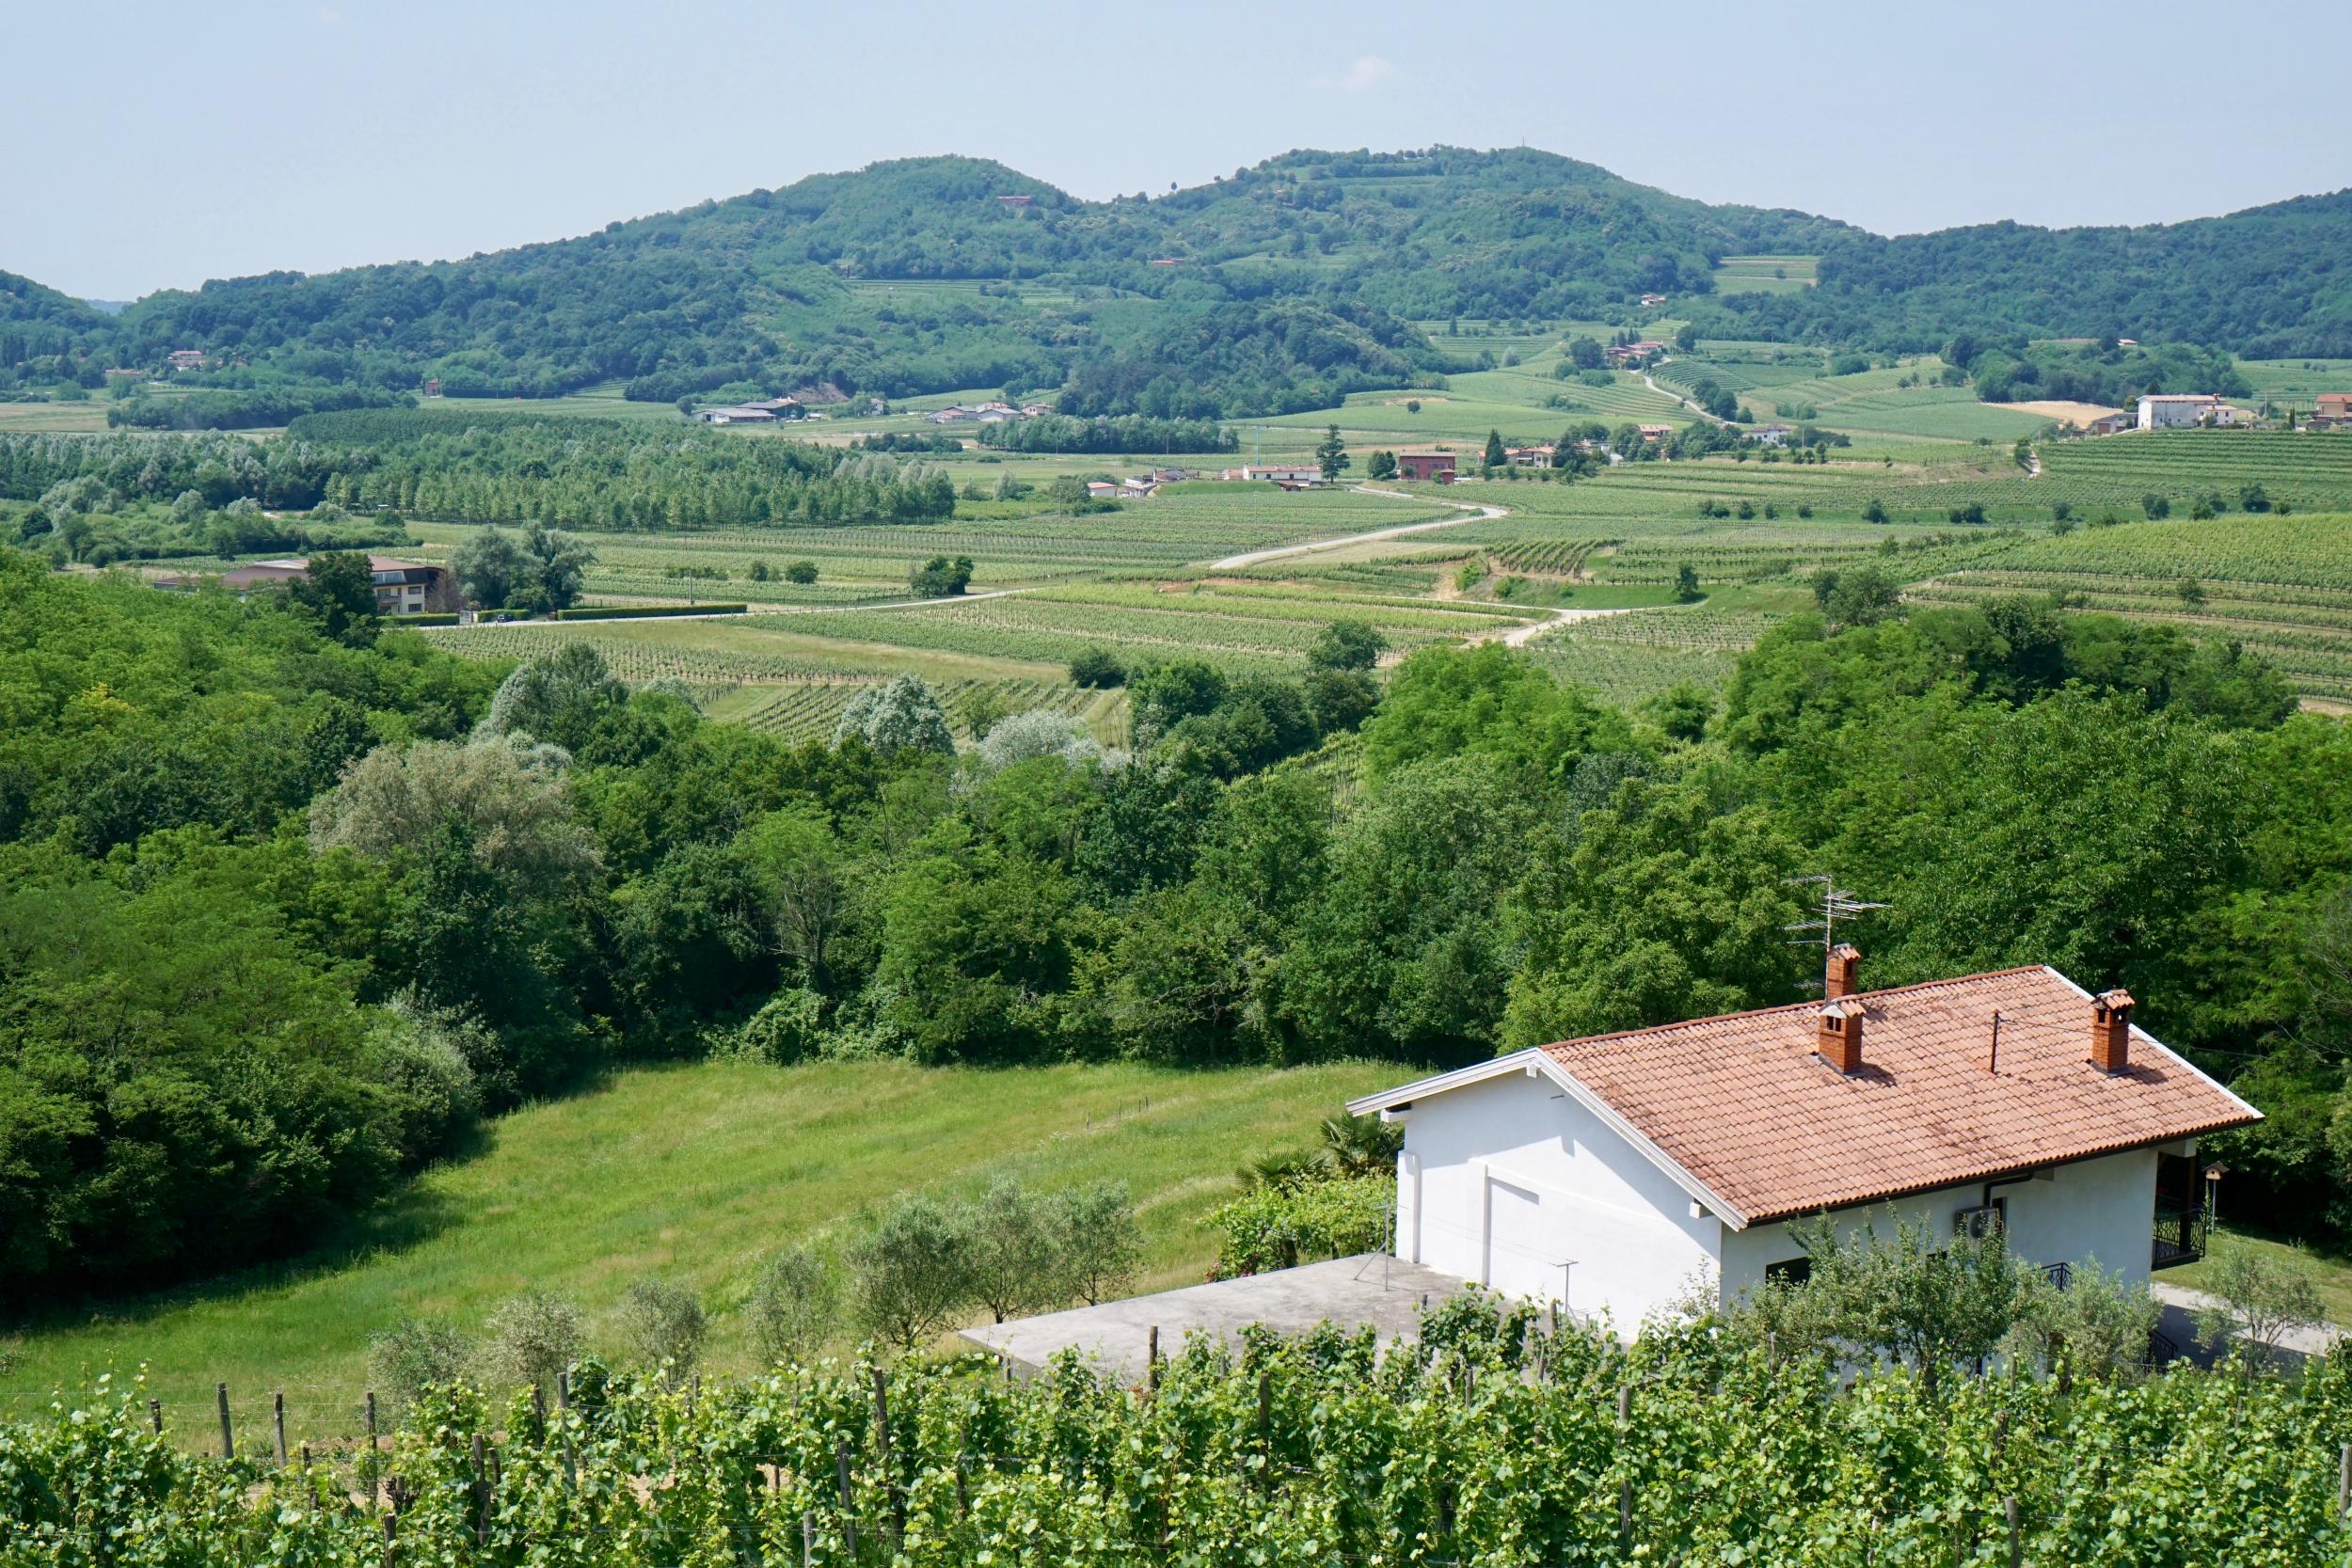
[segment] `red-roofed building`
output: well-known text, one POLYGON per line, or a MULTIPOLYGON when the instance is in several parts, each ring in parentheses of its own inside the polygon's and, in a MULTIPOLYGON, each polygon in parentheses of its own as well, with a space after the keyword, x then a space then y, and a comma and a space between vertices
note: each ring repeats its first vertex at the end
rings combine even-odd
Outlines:
POLYGON ((1606 1315, 1624 1333, 1697 1286, 1726 1303, 1771 1276, 1802 1276, 1807 1262, 1788 1226, 1827 1212, 1846 1231, 1886 1223, 1888 1211, 1944 1233, 2002 1227, 2016 1256, 2061 1273, 2091 1262, 2132 1280, 2201 1255, 2203 1236, 2196 1138, 2260 1119, 2259 1113, 2136 1026, 2127 992, 2093 994, 2041 965, 1879 991, 1854 990, 1851 949, 1832 965, 1827 1000, 1572 1040, 1527 1050, 1354 1101, 1349 1109, 1405 1122, 1395 1235, 1398 1257, 1514 1294, 1557 1301, 1580 1315, 1606 1315))

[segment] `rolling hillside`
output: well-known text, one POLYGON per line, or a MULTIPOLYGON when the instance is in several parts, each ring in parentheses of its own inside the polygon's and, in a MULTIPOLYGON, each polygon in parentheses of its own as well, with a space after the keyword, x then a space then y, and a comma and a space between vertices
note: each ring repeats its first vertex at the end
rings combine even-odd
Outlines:
POLYGON ((1441 149, 1394 153, 1292 152, 1189 190, 1087 202, 996 163, 956 156, 901 160, 610 225, 595 233, 459 261, 395 263, 312 276, 280 272, 156 294, 114 314, 0 274, 0 387, 104 386, 108 367, 159 371, 171 350, 203 350, 199 384, 249 390, 279 384, 401 392, 434 378, 451 395, 548 397, 618 380, 635 400, 660 403, 730 389, 806 388, 898 397, 975 388, 1062 388, 1065 409, 1240 416, 1328 407, 1349 393, 1470 369, 1412 323, 1457 318, 1647 323, 1692 315, 1713 336, 1931 348, 1957 331, 2133 336, 2293 356, 2345 349, 2352 297, 2333 261, 2352 235, 2352 196, 2320 197, 2169 228, 2053 231, 2009 225, 1886 240, 1826 217, 1686 200, 1549 152, 1441 149))

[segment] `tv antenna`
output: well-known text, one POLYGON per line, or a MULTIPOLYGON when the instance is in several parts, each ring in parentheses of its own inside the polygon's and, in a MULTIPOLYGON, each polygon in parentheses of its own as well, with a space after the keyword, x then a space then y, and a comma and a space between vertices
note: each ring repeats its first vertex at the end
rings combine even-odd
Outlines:
POLYGON ((1887 903, 1864 900, 1854 891, 1838 886, 1832 875, 1815 874, 1784 879, 1789 885, 1812 885, 1820 887, 1820 916, 1784 926, 1786 931, 1804 933, 1791 939, 1792 944, 1809 946, 1818 942, 1822 951, 1824 974, 1831 954, 1836 950, 1837 923, 1867 911, 1891 908, 1887 903))

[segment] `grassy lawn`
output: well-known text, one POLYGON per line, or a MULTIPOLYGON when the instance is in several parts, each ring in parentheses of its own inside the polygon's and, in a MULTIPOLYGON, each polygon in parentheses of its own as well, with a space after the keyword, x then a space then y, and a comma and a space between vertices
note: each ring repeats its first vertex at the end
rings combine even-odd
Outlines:
POLYGON ((1128 1182, 1144 1223, 1147 1289, 1200 1279, 1215 1253, 1199 1217, 1235 1187, 1232 1173, 1248 1157, 1312 1142, 1316 1123, 1346 1097, 1394 1080, 1407 1069, 1371 1062, 1293 1069, 1190 1072, 1129 1065, 987 1070, 838 1062, 789 1068, 708 1063, 621 1072, 598 1091, 522 1111, 494 1123, 483 1152, 432 1171, 338 1246, 299 1263, 26 1332, 6 1349, 0 1416, 19 1412, 112 1366, 127 1373, 143 1360, 177 1428, 202 1441, 216 1381, 230 1384, 241 1426, 259 1437, 271 1389, 286 1391, 290 1441, 349 1434, 364 1380, 368 1335, 409 1316, 439 1317, 470 1329, 500 1298, 531 1288, 572 1298, 589 1314, 591 1345, 612 1346, 613 1310, 632 1282, 657 1276, 692 1285, 715 1313, 714 1365, 742 1367, 747 1353, 735 1311, 765 1255, 794 1241, 845 1233, 864 1209, 910 1187, 972 1193, 1002 1170, 1041 1187, 1109 1177, 1128 1182))
MULTIPOLYGON (((2224 1233, 2229 1240, 2267 1255, 2285 1257, 2300 1251, 2302 1257, 2318 1271, 2320 1291, 2328 1318, 2333 1323, 2352 1327, 2352 1257, 2305 1247, 2298 1249, 2289 1243, 2255 1234, 2233 1231, 2224 1233)), ((2156 1276, 2161 1282, 2201 1291, 2211 1263, 2202 1261, 2164 1271, 2156 1276)))

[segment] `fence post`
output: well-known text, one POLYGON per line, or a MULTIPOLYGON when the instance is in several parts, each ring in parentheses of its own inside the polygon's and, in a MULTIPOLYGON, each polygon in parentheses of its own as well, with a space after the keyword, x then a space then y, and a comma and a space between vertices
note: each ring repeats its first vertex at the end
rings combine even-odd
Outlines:
POLYGON ((395 1553, 395 1528, 393 1515, 385 1513, 380 1518, 380 1523, 386 1568, 390 1568, 395 1553))
POLYGON ((1259 1375, 1257 1394, 1257 1411, 1258 1433, 1265 1473, 1262 1479, 1270 1485, 1272 1479, 1270 1370, 1262 1368, 1259 1375))
POLYGON ((2352 1443, 2344 1443, 2340 1449, 2340 1464, 2337 1506, 2337 1518, 2340 1525, 2348 1513, 2352 1512, 2352 1443))
POLYGON ((378 1433, 377 1405, 375 1393, 371 1389, 365 1395, 365 1416, 368 1459, 368 1491, 370 1512, 375 1512, 378 1507, 379 1491, 378 1433))
POLYGON ((163 1420, 159 1399, 151 1398, 148 1402, 152 1430, 155 1435, 161 1436, 163 1433, 163 1420))
POLYGON ((219 1423, 222 1447, 222 1457, 226 1460, 233 1460, 233 1442, 228 1384, 221 1382, 216 1386, 219 1423))
POLYGON ((846 1442, 837 1441, 835 1446, 836 1478, 839 1509, 843 1518, 844 1548, 846 1555, 854 1560, 856 1549, 856 1528, 852 1507, 852 1496, 850 1465, 846 1442))
POLYGON ((2023 1552, 2018 1500, 2012 1496, 2004 1499, 2004 1515, 2008 1537, 2008 1568, 2023 1568, 2023 1552))
POLYGON ((486 1544, 486 1525, 489 1508, 489 1497, 485 1479, 485 1440, 478 1432, 472 1435, 470 1443, 471 1492, 476 1516, 477 1545, 486 1544))
POLYGON ((815 1528, 812 1513, 804 1511, 802 1519, 802 1568, 812 1568, 815 1528))
MULTIPOLYGON (((1633 1544, 1634 1485, 1630 1474, 1621 1477, 1618 1499, 1618 1530, 1621 1554, 1630 1556, 1633 1544)), ((1627 1438, 1630 1421, 1632 1388, 1630 1383, 1621 1385, 1617 1395, 1616 1424, 1620 1462, 1629 1461, 1627 1438)))
POLYGON ((1159 1379, 1160 1343, 1160 1331, 1157 1324, 1150 1326, 1147 1349, 1147 1370, 1146 1386, 1148 1394, 1156 1396, 1159 1379))
POLYGON ((286 1465, 288 1452, 285 1433, 283 1390, 273 1393, 273 1411, 275 1440, 275 1456, 278 1466, 282 1468, 286 1465))
POLYGON ((557 1379, 558 1407, 559 1415, 566 1418, 564 1421, 564 1465, 567 1486, 576 1492, 578 1488, 576 1446, 568 1418, 569 1402, 569 1378, 567 1369, 559 1371, 557 1379))

